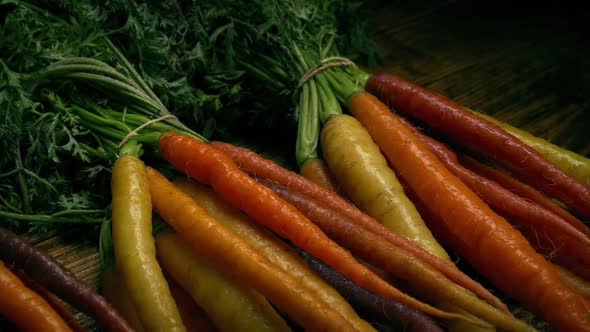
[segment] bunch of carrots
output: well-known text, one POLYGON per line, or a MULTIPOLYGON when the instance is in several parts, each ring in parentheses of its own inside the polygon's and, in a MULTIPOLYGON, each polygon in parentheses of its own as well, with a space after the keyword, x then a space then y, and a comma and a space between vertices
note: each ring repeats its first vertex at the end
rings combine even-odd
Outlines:
MULTIPOLYGON (((50 80, 100 81, 100 92, 107 92, 115 102, 101 105, 72 98, 55 106, 73 115, 118 156, 112 167, 112 221, 105 223, 100 237, 104 271, 102 290, 108 302, 78 282, 55 262, 9 232, 0 229, 0 259, 18 275, 23 273, 56 295, 97 318, 108 330, 171 331, 231 331, 252 330, 287 331, 300 328, 312 331, 374 331, 385 326, 412 331, 531 331, 535 328, 514 317, 503 302, 452 263, 447 248, 465 258, 489 283, 560 331, 590 331, 589 283, 590 279, 590 231, 583 221, 590 218, 590 174, 572 166, 570 161, 590 166, 590 161, 463 107, 444 97, 391 74, 369 74, 353 66, 324 66, 302 85, 302 108, 298 157, 304 176, 286 169, 252 151, 224 142, 210 142, 175 119, 128 62, 121 61, 127 75, 104 63, 77 57, 54 65, 50 80), (310 127, 322 132, 314 141, 305 135, 310 127), (308 159, 323 160, 312 167, 308 159)), ((2 297, 12 301, 0 303, 0 313, 24 330, 79 330, 75 320, 37 295, 25 277, 18 278, 0 263, 2 297)))

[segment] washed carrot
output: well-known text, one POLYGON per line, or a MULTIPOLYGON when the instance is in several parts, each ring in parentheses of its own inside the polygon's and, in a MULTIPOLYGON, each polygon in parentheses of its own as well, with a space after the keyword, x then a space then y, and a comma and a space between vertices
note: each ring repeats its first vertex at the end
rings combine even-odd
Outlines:
POLYGON ((45 331, 49 332, 72 331, 56 311, 39 295, 24 285, 22 281, 5 266, 4 262, 0 261, 0 313, 12 321, 20 329, 27 331, 41 332, 45 331))
POLYGON ((526 131, 520 129, 498 120, 491 116, 472 110, 468 110, 473 113, 499 126, 511 134, 543 155, 549 160, 559 167, 565 172, 587 186, 590 186, 590 159, 551 143, 541 138, 534 136, 526 131))
POLYGON ((18 269, 12 269, 12 271, 24 284, 28 288, 42 297, 55 311, 74 332, 82 332, 86 330, 78 321, 74 316, 71 310, 69 310, 59 298, 50 292, 46 289, 40 284, 25 274, 22 270, 18 269))
POLYGON ((367 231, 363 228, 332 210, 321 205, 316 201, 282 185, 268 180, 259 180, 297 208, 331 237, 341 244, 355 255, 374 265, 382 268, 394 276, 407 282, 413 291, 426 297, 431 301, 437 304, 448 303, 470 313, 489 324, 474 324, 486 327, 491 324, 505 330, 520 331, 531 331, 530 327, 506 313, 479 299, 475 295, 451 282, 433 268, 423 263, 408 252, 393 245, 379 236, 367 231))
POLYGON ((188 332, 214 332, 218 330, 211 321, 206 311, 203 310, 194 300, 188 292, 184 289, 175 281, 171 277, 166 277, 171 292, 183 321, 184 325, 188 332))
POLYGON ((590 238, 553 213, 503 187, 497 183, 470 171, 460 164, 455 153, 443 144, 424 134, 405 119, 399 118, 413 133, 438 159, 448 169, 497 212, 511 221, 518 224, 522 233, 537 250, 546 255, 551 255, 548 259, 562 264, 577 271, 582 271, 590 266, 590 238))
POLYGON ((436 240, 426 226, 412 203, 407 197, 393 170, 389 167, 385 158, 369 134, 356 119, 347 114, 333 116, 325 123, 321 133, 321 144, 324 158, 330 169, 338 180, 347 196, 352 200, 357 207, 396 233, 402 235, 434 255, 450 262, 449 256, 436 240))
POLYGON ((115 161, 112 171, 111 181, 112 195, 112 235, 117 268, 127 289, 131 301, 143 326, 146 331, 185 331, 183 323, 160 267, 156 259, 155 241, 152 235, 152 209, 147 176, 143 162, 134 153, 132 149, 134 144, 129 143, 120 151, 120 157, 115 161))
POLYGON ((381 322, 395 329, 410 332, 442 332, 442 328, 436 324, 436 322, 426 315, 397 302, 379 297, 363 288, 359 287, 320 261, 305 252, 301 250, 297 250, 313 270, 325 280, 332 285, 364 316, 372 322, 381 322))
POLYGON ((446 168, 412 132, 399 118, 374 96, 364 91, 353 95, 349 102, 349 107, 354 116, 365 126, 399 174, 422 201, 440 220, 461 245, 456 250, 500 289, 536 314, 556 327, 565 331, 590 330, 590 313, 584 299, 563 283, 550 263, 534 250, 525 238, 504 219, 496 214, 472 191, 446 168))
POLYGON ((96 319, 98 323, 112 331, 133 331, 127 323, 108 303, 105 299, 81 281, 72 273, 50 256, 3 227, 0 227, 0 259, 9 264, 23 270, 26 274, 63 300, 96 319))
POLYGON ((127 288, 124 284, 123 280, 119 273, 115 264, 111 264, 103 269, 101 273, 101 292, 110 304, 123 316, 134 331, 139 332, 145 331, 138 317, 136 310, 131 302, 127 288))
POLYGON ((525 182, 559 199, 578 214, 585 218, 590 218, 590 188, 562 171, 541 154, 498 126, 468 111, 458 104, 447 98, 396 76, 385 74, 377 74, 370 77, 366 84, 367 91, 374 94, 397 111, 424 122, 430 126, 443 132, 454 141, 493 159, 508 169, 525 182))
POLYGON ((347 320, 359 331, 374 331, 371 325, 359 317, 349 304, 336 290, 326 283, 315 273, 308 266, 292 249, 268 230, 251 219, 240 210, 226 201, 217 193, 211 189, 187 178, 181 178, 174 181, 175 186, 187 194, 206 210, 209 214, 226 226, 237 233, 264 256, 291 275, 305 287, 300 289, 301 292, 310 291, 314 293, 324 302, 340 314, 343 318, 347 320))
POLYGON ((165 132, 159 140, 159 149, 166 160, 179 170, 204 184, 209 184, 225 199, 248 214, 252 218, 268 227, 280 236, 288 239, 296 245, 309 252, 360 286, 368 289, 383 297, 395 299, 414 308, 442 318, 455 319, 463 319, 464 317, 439 310, 421 302, 402 292, 384 281, 364 266, 355 260, 353 256, 325 235, 321 230, 302 215, 299 211, 279 197, 271 190, 258 183, 251 178, 236 165, 230 157, 206 143, 176 132, 165 132))
POLYGON ((586 235, 590 237, 590 228, 566 210, 559 206, 552 200, 533 188, 517 180, 504 172, 486 165, 460 152, 457 156, 461 164, 468 169, 497 183, 510 191, 539 205, 555 214, 586 235))
POLYGON ((230 156, 245 172, 260 178, 271 180, 296 190, 320 202, 326 206, 346 216, 366 229, 383 237, 393 244, 410 252, 417 257, 435 268, 452 281, 469 290, 504 311, 508 312, 507 308, 501 301, 482 286, 466 275, 450 263, 435 256, 403 237, 391 231, 369 216, 363 213, 354 206, 340 196, 301 176, 282 167, 274 162, 246 149, 222 142, 211 142, 210 145, 230 156))
POLYGON ((246 280, 250 286, 257 290, 282 312, 308 329, 313 330, 321 330, 344 331, 353 330, 352 326, 336 312, 324 304, 312 294, 299 292, 302 285, 290 275, 263 256, 238 235, 212 217, 189 196, 183 193, 158 172, 148 167, 148 175, 150 182, 150 187, 154 209, 178 234, 195 251, 200 252, 221 270, 242 280, 246 280))
MULTIPOLYGON (((162 231, 157 236, 158 258, 168 275, 190 294, 193 300, 205 310, 216 327, 221 331, 290 331, 286 323, 278 314, 262 294, 251 287, 246 280, 240 282, 241 275, 219 271, 211 260, 204 256, 204 252, 191 246, 177 234, 170 231, 162 231)), ((217 240, 213 236, 210 240, 217 240)))
POLYGON ((335 192, 339 192, 339 186, 334 178, 333 174, 331 173, 326 164, 322 159, 310 159, 304 163, 300 169, 300 174, 305 177, 314 182, 317 183, 325 188, 335 192))

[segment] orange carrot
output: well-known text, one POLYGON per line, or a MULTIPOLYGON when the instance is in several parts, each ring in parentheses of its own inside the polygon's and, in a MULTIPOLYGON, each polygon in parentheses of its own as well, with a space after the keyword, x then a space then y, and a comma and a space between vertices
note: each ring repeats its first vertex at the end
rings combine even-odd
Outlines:
POLYGON ((503 218, 494 213, 481 199, 443 165, 400 119, 373 95, 361 91, 351 97, 349 107, 354 116, 365 126, 395 169, 415 193, 461 243, 458 252, 501 290, 559 329, 566 331, 590 331, 590 312, 584 299, 563 283, 554 268, 539 254, 533 249, 526 239, 503 218))
POLYGON ((12 321, 19 328, 25 331, 44 332, 72 331, 55 310, 39 295, 24 285, 22 281, 5 266, 4 262, 0 261, 0 314, 12 321))
POLYGON ((322 159, 308 159, 302 166, 300 170, 300 174, 306 178, 316 183, 329 190, 339 193, 338 187, 334 178, 325 163, 322 159))
POLYGON ((228 275, 242 280, 262 294, 280 310, 309 330, 328 331, 350 331, 355 329, 340 315, 324 303, 311 292, 301 292, 302 285, 293 277, 263 256, 244 240, 228 228, 212 217, 189 196, 177 188, 162 175, 148 166, 147 170, 150 183, 150 190, 154 209, 177 233, 194 250, 200 253, 228 275))
MULTIPOLYGON (((485 302, 479 299, 473 294, 451 282, 436 270, 418 260, 406 251, 392 245, 384 239, 370 232, 366 232, 363 228, 332 210, 323 206, 316 201, 287 187, 268 180, 259 180, 297 208, 329 235, 340 243, 357 256, 383 269, 406 282, 416 292, 438 304, 452 304, 454 308, 461 308, 463 313, 467 312, 486 322, 505 330, 516 331, 531 331, 531 327, 485 302)), ((491 327, 486 324, 480 324, 481 327, 491 327)), ((471 328, 475 329, 480 327, 476 325, 471 328)))
POLYGON ((220 142, 211 142, 210 145, 230 156, 243 170, 256 177, 271 180, 296 190, 341 213, 362 226, 369 231, 381 236, 393 244, 406 250, 436 269, 452 281, 474 293, 504 311, 508 312, 507 307, 496 297, 478 283, 466 275, 450 263, 431 254, 407 239, 393 232, 371 217, 363 213, 353 205, 340 196, 301 176, 282 167, 271 160, 265 158, 249 150, 226 143, 220 142))
POLYGON ((468 319, 463 316, 439 310, 417 300, 400 291, 384 281, 356 260, 352 255, 329 238, 294 207, 279 197, 271 190, 260 184, 243 172, 229 156, 205 143, 185 135, 174 132, 165 132, 159 140, 159 149, 165 159, 179 170, 204 184, 210 185, 225 199, 248 214, 252 218, 268 227, 280 236, 288 239, 296 245, 324 262, 357 284, 383 297, 394 299, 411 307, 429 314, 450 319, 468 319))
POLYGON ((397 111, 417 119, 441 131, 456 142, 466 146, 470 149, 486 155, 510 170, 523 181, 559 199, 582 217, 590 218, 590 188, 564 172, 540 153, 500 127, 468 111, 460 105, 450 99, 394 75, 378 74, 370 77, 366 84, 367 91, 373 93, 397 111))
MULTIPOLYGON (((561 218, 545 208, 517 195, 511 191, 484 177, 480 176, 461 166, 455 153, 443 144, 424 134, 405 119, 400 118, 403 123, 413 132, 420 141, 426 145, 442 164, 462 181, 493 209, 503 216, 519 226, 521 231, 537 251, 545 255, 549 260, 557 262, 578 272, 583 272, 590 267, 590 238, 578 230, 561 218)), ((589 277, 585 273, 583 277, 589 277)))
POLYGON ((539 205, 555 214, 590 238, 590 228, 566 210, 557 205, 554 201, 544 195, 535 189, 521 182, 507 174, 499 170, 483 164, 472 158, 464 154, 458 154, 458 159, 463 166, 478 174, 496 182, 510 191, 539 205))
POLYGON ((87 330, 77 321, 73 314, 58 297, 54 294, 48 291, 47 289, 24 273, 22 270, 18 269, 11 270, 25 285, 27 287, 39 295, 55 310, 71 329, 75 332, 82 332, 87 330))

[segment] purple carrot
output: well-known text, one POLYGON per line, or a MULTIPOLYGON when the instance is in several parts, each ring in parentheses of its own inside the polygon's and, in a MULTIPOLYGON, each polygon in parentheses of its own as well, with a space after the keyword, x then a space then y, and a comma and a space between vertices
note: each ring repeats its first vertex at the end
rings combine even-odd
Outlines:
POLYGON ((24 271, 28 276, 65 301, 87 314, 93 317, 101 324, 110 331, 134 331, 127 323, 108 303, 104 298, 85 284, 52 257, 21 238, 6 228, 0 227, 0 260, 4 261, 7 266, 14 266, 24 271))
POLYGON ((365 289, 358 286, 320 261, 299 248, 294 249, 302 256, 310 267, 323 279, 337 290, 353 307, 358 312, 360 316, 369 321, 391 326, 392 330, 398 330, 411 332, 414 331, 419 332, 424 331, 439 332, 443 331, 430 317, 422 313, 390 299, 384 299, 365 289))

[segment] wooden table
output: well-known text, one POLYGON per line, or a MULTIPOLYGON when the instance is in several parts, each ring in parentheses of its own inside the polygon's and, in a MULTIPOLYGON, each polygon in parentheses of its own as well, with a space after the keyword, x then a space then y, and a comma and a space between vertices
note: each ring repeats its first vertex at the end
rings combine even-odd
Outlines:
MULTIPOLYGON (((371 37, 382 49, 382 62, 371 70, 393 72, 450 97, 468 107, 499 114, 516 124, 532 129, 531 119, 538 123, 545 118, 545 125, 533 128, 536 133, 550 138, 588 156, 590 152, 590 135, 581 129, 590 127, 590 45, 582 29, 583 16, 557 8, 526 10, 516 9, 494 2, 484 6, 458 2, 438 2, 414 4, 384 1, 374 5, 371 37), (567 125, 555 126, 566 121, 567 125)), ((90 236, 74 232, 59 236, 49 235, 32 239, 38 246, 52 255, 86 282, 96 287, 99 279, 99 264, 97 234, 90 236)), ((269 151, 287 160, 291 159, 292 151, 269 151)), ((85 325, 92 326, 92 321, 80 314, 85 325)))

